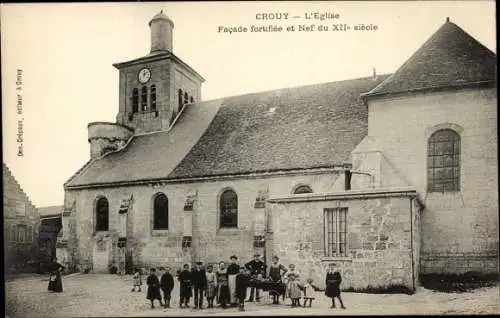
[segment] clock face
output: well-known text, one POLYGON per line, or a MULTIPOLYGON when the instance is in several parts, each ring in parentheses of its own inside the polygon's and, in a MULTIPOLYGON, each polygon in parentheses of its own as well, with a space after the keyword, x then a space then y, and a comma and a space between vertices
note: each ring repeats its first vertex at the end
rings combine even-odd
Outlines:
POLYGON ((139 82, 144 83, 148 82, 151 77, 151 73, 149 69, 145 68, 140 70, 138 76, 139 82))

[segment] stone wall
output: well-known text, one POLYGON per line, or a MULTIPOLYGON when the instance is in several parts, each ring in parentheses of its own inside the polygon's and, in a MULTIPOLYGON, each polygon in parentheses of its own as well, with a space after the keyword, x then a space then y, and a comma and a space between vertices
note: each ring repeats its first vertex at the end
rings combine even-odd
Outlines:
POLYGON ((3 189, 4 203, 3 207, 4 225, 3 239, 4 249, 4 272, 12 271, 16 272, 23 271, 33 271, 37 270, 38 264, 38 237, 40 220, 37 210, 29 198, 6 165, 4 163, 3 168, 3 189), (18 226, 23 227, 22 233, 24 234, 20 240, 18 226))
MULTIPOLYGON (((111 233, 119 228, 119 208, 122 200, 133 196, 131 207, 128 212, 127 248, 132 254, 134 266, 142 267, 171 265, 177 267, 187 262, 201 260, 205 262, 216 262, 229 259, 232 254, 238 255, 242 262, 250 260, 256 250, 253 244, 254 236, 265 234, 265 208, 256 208, 255 203, 260 191, 268 191, 269 195, 288 195, 297 184, 308 184, 316 192, 327 192, 336 189, 342 190, 344 186, 344 176, 342 171, 334 170, 312 174, 307 174, 229 179, 193 183, 155 184, 110 188, 71 190, 65 192, 67 205, 75 201, 75 207, 71 215, 63 217, 72 220, 67 222, 74 225, 67 229, 68 243, 73 261, 78 264, 93 264, 94 251, 98 236, 105 234, 94 232, 94 208, 97 197, 104 196, 108 199, 110 209, 109 224, 109 237, 112 246, 117 243, 113 241, 111 233), (223 189, 232 188, 238 194, 238 229, 220 229, 218 200, 223 189), (160 231, 152 230, 153 198, 159 192, 165 193, 169 201, 169 229, 160 231), (192 234, 192 247, 182 248, 183 237, 192 234), (184 211, 188 197, 195 198, 192 211, 184 211), (191 216, 191 229, 186 228, 185 221, 191 216)), ((110 249, 109 263, 116 257, 110 249)))
POLYGON ((302 274, 302 278, 309 277, 323 285, 327 267, 330 262, 335 262, 340 269, 343 277, 342 288, 386 287, 390 285, 403 285, 413 290, 416 281, 412 264, 412 219, 416 219, 411 207, 411 199, 417 194, 413 191, 384 192, 382 189, 368 191, 354 191, 321 195, 302 195, 298 197, 271 198, 269 210, 271 214, 273 235, 272 253, 279 256, 281 261, 286 265, 293 263, 302 274), (347 208, 347 255, 332 257, 325 255, 325 232, 324 209, 347 208))
POLYGON ((498 190, 498 149, 497 104, 496 89, 463 89, 461 90, 417 94, 409 96, 370 100, 369 105, 369 136, 376 138, 384 153, 398 171, 402 172, 423 198, 426 209, 422 214, 421 226, 422 232, 422 273, 460 273, 472 270, 488 273, 498 271, 499 241, 498 190), (457 131, 461 138, 460 191, 439 193, 427 193, 427 140, 434 131, 443 128, 451 128, 457 131))

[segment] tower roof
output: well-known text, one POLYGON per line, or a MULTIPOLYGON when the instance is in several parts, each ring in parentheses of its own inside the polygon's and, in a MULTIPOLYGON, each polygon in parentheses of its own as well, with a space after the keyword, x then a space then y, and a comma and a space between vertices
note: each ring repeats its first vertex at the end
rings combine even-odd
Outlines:
POLYGON ((496 78, 496 54, 491 51, 447 18, 446 22, 390 77, 372 90, 362 96, 374 96, 430 89, 458 87, 495 82, 496 78))
POLYGON ((173 27, 173 22, 168 16, 163 13, 163 10, 161 10, 160 13, 158 13, 153 17, 149 23, 149 26, 151 26, 152 22, 158 20, 164 20, 169 22, 173 27))

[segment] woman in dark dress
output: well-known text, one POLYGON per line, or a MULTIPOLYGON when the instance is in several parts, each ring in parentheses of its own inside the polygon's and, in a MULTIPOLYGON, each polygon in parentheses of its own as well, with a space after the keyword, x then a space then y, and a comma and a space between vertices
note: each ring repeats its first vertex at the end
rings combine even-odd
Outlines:
POLYGON ((269 268, 269 273, 268 277, 270 278, 269 294, 273 297, 273 304, 279 304, 279 296, 284 294, 285 290, 285 286, 282 281, 282 274, 284 274, 288 271, 286 267, 280 263, 278 256, 273 256, 273 261, 269 268))
POLYGON ((151 308, 154 308, 154 300, 158 300, 159 301, 161 306, 163 307, 162 299, 160 291, 160 282, 156 274, 156 270, 155 268, 151 268, 150 270, 150 274, 147 278, 147 282, 146 282, 148 287, 147 292, 147 299, 151 301, 151 308))
POLYGON ((332 299, 332 304, 331 308, 335 308, 335 297, 339 299, 342 309, 346 309, 341 298, 340 285, 342 281, 341 274, 335 269, 335 265, 336 264, 332 263, 329 265, 329 269, 326 275, 325 283, 326 287, 325 294, 328 297, 332 299))
POLYGON ((63 266, 57 262, 57 258, 54 258, 51 265, 50 266, 49 270, 50 274, 49 278, 48 291, 56 292, 60 293, 63 292, 63 289, 61 273, 64 269, 64 266, 63 266))
POLYGON ((225 267, 225 263, 221 261, 219 264, 219 268, 216 273, 217 287, 217 296, 218 302, 222 308, 226 308, 227 306, 230 302, 230 295, 229 290, 228 277, 227 268, 225 267))

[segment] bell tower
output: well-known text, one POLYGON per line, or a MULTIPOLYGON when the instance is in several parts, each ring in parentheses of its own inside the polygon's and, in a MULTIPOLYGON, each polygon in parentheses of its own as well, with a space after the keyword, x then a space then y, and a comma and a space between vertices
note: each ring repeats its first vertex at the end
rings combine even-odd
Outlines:
POLYGON ((201 84, 205 81, 197 72, 173 53, 173 33, 174 23, 162 10, 149 21, 151 44, 150 51, 148 55, 125 62, 113 64, 119 71, 119 111, 116 119, 118 123, 131 128, 138 134, 166 130, 170 128, 176 118, 187 105, 201 101, 201 84))

